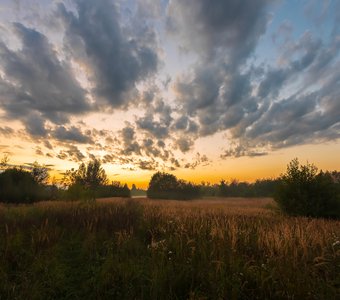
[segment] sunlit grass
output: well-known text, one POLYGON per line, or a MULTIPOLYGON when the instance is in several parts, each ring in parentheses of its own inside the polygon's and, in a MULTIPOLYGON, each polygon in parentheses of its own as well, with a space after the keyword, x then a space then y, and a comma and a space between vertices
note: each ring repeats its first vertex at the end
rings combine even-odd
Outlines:
POLYGON ((105 199, 93 203, 45 202, 29 206, 9 207, 0 205, 0 299, 216 299, 335 299, 339 292, 340 222, 320 219, 294 218, 277 214, 272 200, 267 198, 255 199, 216 199, 184 201, 105 199))

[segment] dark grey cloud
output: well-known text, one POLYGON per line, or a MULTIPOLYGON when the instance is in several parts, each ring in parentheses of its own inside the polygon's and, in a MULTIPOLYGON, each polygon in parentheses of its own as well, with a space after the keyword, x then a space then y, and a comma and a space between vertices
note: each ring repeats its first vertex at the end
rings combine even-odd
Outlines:
POLYGON ((159 165, 155 160, 147 160, 149 161, 144 160, 140 160, 138 164, 138 167, 142 170, 157 170, 157 169, 159 165))
POLYGON ((182 117, 178 118, 174 124, 174 128, 177 130, 183 130, 187 129, 187 128, 189 124, 189 120, 187 116, 180 116, 182 117))
MULTIPOLYGON (((182 116, 179 120, 189 115, 194 119, 192 137, 211 135, 218 131, 232 128, 238 125, 245 117, 249 118, 256 113, 260 104, 252 96, 253 88, 251 79, 254 75, 254 70, 245 70, 245 64, 253 53, 259 39, 266 29, 268 18, 265 8, 268 1, 217 1, 213 3, 209 1, 201 0, 199 1, 190 1, 189 5, 180 1, 173 1, 170 6, 169 21, 172 26, 172 32, 181 38, 182 43, 188 43, 187 48, 193 52, 198 54, 200 58, 192 67, 188 74, 179 77, 175 83, 175 89, 178 96, 177 100, 182 109, 182 116), (184 26, 184 32, 178 30, 184 26)), ((182 145, 181 149, 188 149, 182 145)), ((178 122, 179 127, 184 125, 178 122)))
POLYGON ((12 136, 15 133, 13 129, 7 126, 3 126, 5 127, 0 127, 0 135, 2 135, 8 137, 12 136))
POLYGON ((143 117, 138 119, 136 123, 139 129, 149 132, 151 135, 158 139, 168 137, 169 133, 169 129, 163 122, 155 121, 153 116, 152 114, 148 114, 143 117))
POLYGON ((172 157, 170 160, 172 164, 172 168, 180 168, 181 166, 179 162, 176 158, 172 157))
POLYGON ((47 131, 45 127, 46 120, 42 118, 40 114, 36 113, 31 113, 27 116, 24 116, 25 121, 26 131, 33 136, 45 137, 47 135, 47 131))
POLYGON ((144 80, 157 71, 158 61, 157 46, 155 33, 151 27, 149 27, 144 19, 132 19, 128 21, 122 20, 117 3, 108 0, 94 1, 77 0, 75 7, 75 12, 66 9, 62 2, 58 6, 58 11, 57 16, 62 18, 65 30, 65 46, 72 56, 86 64, 91 71, 90 80, 94 85, 92 92, 97 100, 101 99, 108 103, 113 107, 120 107, 125 106, 127 101, 131 98, 130 92, 136 92, 136 84, 144 80))
POLYGON ((67 148, 69 149, 60 150, 59 154, 56 157, 62 160, 67 160, 77 162, 82 162, 86 157, 79 149, 77 146, 73 145, 69 145, 67 148))
POLYGON ((38 146, 35 151, 35 154, 40 156, 44 156, 44 154, 41 149, 42 148, 38 148, 38 146))
POLYGON ((187 137, 182 136, 176 140, 175 141, 175 147, 179 149, 180 149, 180 151, 184 153, 187 152, 192 149, 193 145, 194 145, 194 141, 191 139, 187 137))
POLYGON ((93 142, 90 136, 86 135, 78 128, 74 126, 67 128, 63 126, 58 126, 55 130, 51 131, 51 133, 52 137, 60 141, 68 141, 80 143, 91 143, 93 142))
MULTIPOLYGON (((135 14, 125 13, 122 19, 122 5, 114 1, 105 0, 93 2, 79 0, 72 4, 68 3, 67 7, 62 3, 57 4, 53 18, 58 26, 59 33, 64 35, 64 48, 51 42, 56 42, 56 32, 47 29, 44 18, 40 18, 34 29, 20 23, 12 24, 14 36, 20 41, 19 47, 9 47, 5 42, 0 40, 0 107, 5 111, 7 119, 20 119, 26 128, 27 133, 35 137, 51 137, 82 142, 91 142, 86 137, 81 135, 75 128, 64 130, 63 125, 69 123, 71 116, 83 114, 109 108, 126 108, 129 103, 135 101, 138 92, 136 85, 154 75, 158 69, 159 62, 157 40, 155 30, 148 24, 148 18, 155 18, 155 12, 161 7, 149 2, 148 9, 139 2, 135 14), (78 64, 86 67, 89 85, 82 87, 76 78, 74 67, 78 64), (59 128, 53 129, 53 125, 59 125, 59 128), (40 33, 40 29, 50 36, 40 33)), ((25 24, 33 24, 29 19, 25 24)), ((94 133, 99 138, 100 133, 94 133)))
POLYGON ((47 140, 43 140, 45 141, 43 143, 46 148, 52 150, 53 148, 52 144, 47 140))
POLYGON ((121 130, 120 135, 121 145, 117 148, 121 149, 119 151, 121 158, 130 159, 129 163, 133 164, 137 167, 145 170, 151 161, 154 169, 156 166, 160 166, 160 161, 163 161, 162 165, 167 164, 167 163, 172 164, 172 159, 174 155, 168 148, 167 144, 161 140, 154 140, 154 136, 148 132, 144 132, 144 134, 137 134, 135 127, 128 122, 125 127, 121 130), (141 160, 144 163, 140 163, 141 160), (147 160, 144 158, 148 158, 147 160))
POLYGON ((266 76, 259 86, 257 95, 261 98, 265 98, 269 96, 275 98, 277 97, 279 92, 282 87, 283 83, 287 80, 289 75, 289 71, 285 69, 272 69, 267 72, 266 76))
MULTIPOLYGON (((14 40, 5 36, 0 43, 0 108, 4 113, 4 120, 19 119, 32 139, 51 151, 58 145, 65 147, 66 142, 88 144, 86 155, 91 157, 96 150, 110 152, 104 159, 108 163, 132 164, 137 168, 177 168, 182 165, 193 169, 199 160, 179 163, 172 151, 190 152, 198 138, 225 131, 230 147, 220 157, 260 156, 273 149, 312 142, 323 142, 339 138, 339 71, 340 43, 339 32, 340 10, 319 12, 318 22, 333 22, 333 29, 323 37, 318 31, 307 30, 297 38, 295 23, 284 21, 265 42, 272 42, 275 48, 267 52, 278 61, 257 57, 257 47, 267 30, 272 0, 175 0, 167 2, 143 0, 129 2, 108 0, 93 1, 77 0, 71 3, 64 1, 56 5, 52 21, 42 25, 45 19, 41 18, 36 23, 22 19, 25 24, 17 23, 12 24, 14 40), (88 129, 83 121, 71 126, 71 116, 130 108, 139 111, 123 129, 115 133, 108 130, 88 129), (165 54, 158 46, 163 37, 156 35, 164 33, 164 20, 166 34, 181 50, 189 65, 181 75, 159 73, 162 67, 162 59, 172 55, 173 49, 167 49, 165 54), (165 98, 170 87, 174 89, 175 102, 165 98), (58 25, 58 30, 48 30, 47 24, 58 25), (56 140, 48 144, 44 142, 48 138, 56 140), (86 77, 86 81, 77 81, 82 76, 86 77), (81 75, 78 68, 87 73, 81 75)), ((67 148, 57 155, 61 158, 79 161, 86 156, 78 148, 67 148)), ((0 135, 23 134, 5 127, 0 127, 0 135)), ((310 18, 315 18, 317 5, 307 9, 310 18)), ((329 7, 340 7, 333 4, 329 7)))
POLYGON ((141 154, 140 150, 141 148, 137 141, 137 137, 135 133, 135 129, 128 124, 127 126, 123 128, 121 132, 121 136, 123 144, 123 149, 121 150, 121 154, 128 156, 134 154, 139 155, 141 154))
POLYGON ((223 154, 219 155, 222 159, 226 159, 232 157, 241 157, 245 156, 252 157, 257 157, 266 155, 269 153, 259 150, 257 150, 249 149, 245 146, 241 144, 238 145, 233 147, 231 147, 227 150, 225 150, 223 154))
POLYGON ((268 19, 265 9, 269 1, 265 0, 246 0, 216 1, 212 2, 208 0, 190 0, 184 1, 176 0, 171 2, 169 7, 168 22, 168 27, 169 31, 182 37, 183 46, 191 50, 198 51, 200 55, 208 59, 215 58, 221 54, 227 58, 230 65, 237 64, 247 58, 256 45, 259 37, 264 33, 268 19))
POLYGON ((207 156, 205 155, 201 155, 200 153, 196 153, 196 155, 193 161, 191 162, 186 163, 184 166, 184 168, 189 169, 194 169, 198 166, 201 165, 206 166, 210 164, 210 162, 207 156))
MULTIPOLYGON (((179 139, 176 146, 187 152, 190 148, 188 141, 193 141, 201 136, 211 135, 219 131, 229 130, 229 140, 237 145, 225 151, 221 157, 257 156, 266 154, 268 150, 300 144, 337 139, 339 135, 339 92, 338 71, 334 65, 339 65, 340 38, 333 34, 329 41, 308 30, 296 39, 292 33, 294 29, 292 25, 285 21, 279 28, 273 40, 278 46, 278 61, 260 65, 253 65, 252 60, 261 36, 265 33, 268 20, 268 1, 189 1, 172 1, 169 7, 168 22, 168 31, 179 39, 186 51, 196 54, 198 58, 188 71, 177 78, 174 85, 177 97, 179 115, 171 128, 174 132, 183 130, 186 126, 189 118, 195 122, 197 131, 192 133, 187 132, 186 139, 179 139)), ((338 25, 340 20, 334 20, 338 25)))
POLYGON ((1 68, 4 73, 4 77, 0 79, 0 88, 1 92, 0 105, 5 111, 8 118, 20 118, 27 126, 29 131, 44 133, 43 127, 33 123, 31 116, 34 115, 58 124, 63 122, 67 122, 70 114, 78 114, 83 113, 89 110, 90 106, 86 99, 84 91, 76 80, 69 66, 58 58, 57 52, 49 42, 48 38, 41 33, 33 29, 25 27, 22 23, 13 23, 13 33, 18 38, 21 43, 19 49, 15 50, 10 49, 2 42, 0 42, 0 54, 1 68))
POLYGON ((153 138, 160 139, 168 138, 170 134, 170 127, 173 121, 173 115, 172 117, 173 110, 170 105, 165 103, 164 99, 159 96, 160 90, 154 86, 150 86, 143 94, 140 100, 139 104, 141 108, 145 111, 144 116, 136 118, 135 122, 139 130, 152 136, 153 138))

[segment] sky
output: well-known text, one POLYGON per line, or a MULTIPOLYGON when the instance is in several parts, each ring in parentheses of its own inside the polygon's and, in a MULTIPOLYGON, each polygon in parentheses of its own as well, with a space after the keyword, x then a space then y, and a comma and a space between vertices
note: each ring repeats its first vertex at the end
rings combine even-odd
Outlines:
POLYGON ((325 170, 340 170, 340 0, 131 0, 63 1, 31 0, 0 0, 0 156, 9 155, 11 165, 24 165, 36 161, 51 167, 51 175, 60 178, 64 172, 94 158, 100 159, 110 179, 145 187, 155 171, 169 172, 184 180, 217 182, 224 178, 252 181, 258 178, 276 177, 285 170, 287 163, 296 157, 303 163, 310 162, 325 170))

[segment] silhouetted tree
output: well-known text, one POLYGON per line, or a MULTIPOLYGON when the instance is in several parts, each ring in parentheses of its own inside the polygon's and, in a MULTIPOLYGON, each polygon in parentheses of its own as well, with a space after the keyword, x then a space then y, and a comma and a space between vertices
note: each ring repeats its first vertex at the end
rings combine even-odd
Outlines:
POLYGON ((7 154, 4 154, 0 161, 0 169, 6 169, 8 167, 9 157, 7 154))
POLYGON ((312 164, 300 165, 298 159, 294 159, 288 164, 286 172, 281 175, 277 193, 275 199, 281 209, 285 212, 292 215, 298 215, 314 217, 340 217, 340 201, 339 188, 329 173, 318 172, 317 167, 312 164))
POLYGON ((137 188, 135 184, 132 184, 131 192, 131 196, 146 196, 146 190, 145 190, 138 188, 137 188))
POLYGON ((37 183, 42 185, 47 183, 49 176, 48 172, 48 168, 44 165, 40 165, 36 160, 32 165, 32 168, 31 173, 37 183))
POLYGON ((125 197, 127 198, 131 196, 130 190, 127 185, 128 184, 122 184, 118 181, 112 181, 112 183, 108 185, 101 185, 98 189, 97 196, 100 197, 125 197))
POLYGON ((12 168, 7 168, 4 172, 0 173, 0 201, 8 203, 31 203, 36 201, 41 200, 44 195, 43 189, 35 180, 31 173, 22 169, 12 168))
POLYGON ((191 199, 196 198, 200 196, 200 187, 191 183, 188 183, 182 180, 177 180, 176 176, 168 173, 161 172, 157 172, 151 178, 147 192, 147 196, 150 198, 169 199, 191 199))
POLYGON ((65 180, 69 185, 69 191, 72 198, 77 195, 81 198, 89 198, 95 201, 97 191, 100 186, 107 184, 107 177, 105 171, 101 166, 99 159, 95 159, 90 161, 87 165, 83 163, 79 166, 78 170, 70 170, 66 172, 67 179, 65 180))
POLYGON ((240 182, 236 180, 232 180, 230 184, 223 179, 218 186, 218 195, 225 197, 273 197, 275 193, 276 188, 278 184, 278 179, 262 179, 255 182, 256 183, 240 182))

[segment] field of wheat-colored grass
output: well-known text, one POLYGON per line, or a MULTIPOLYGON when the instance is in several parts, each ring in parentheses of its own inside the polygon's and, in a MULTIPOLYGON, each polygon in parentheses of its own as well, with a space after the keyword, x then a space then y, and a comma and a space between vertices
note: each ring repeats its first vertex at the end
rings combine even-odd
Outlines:
POLYGON ((189 201, 151 200, 139 198, 134 200, 120 199, 100 199, 95 203, 69 202, 43 202, 28 206, 9 207, 4 205, 0 206, 0 299, 196 299, 337 299, 340 289, 340 221, 289 217, 279 214, 271 198, 214 198, 189 201))

